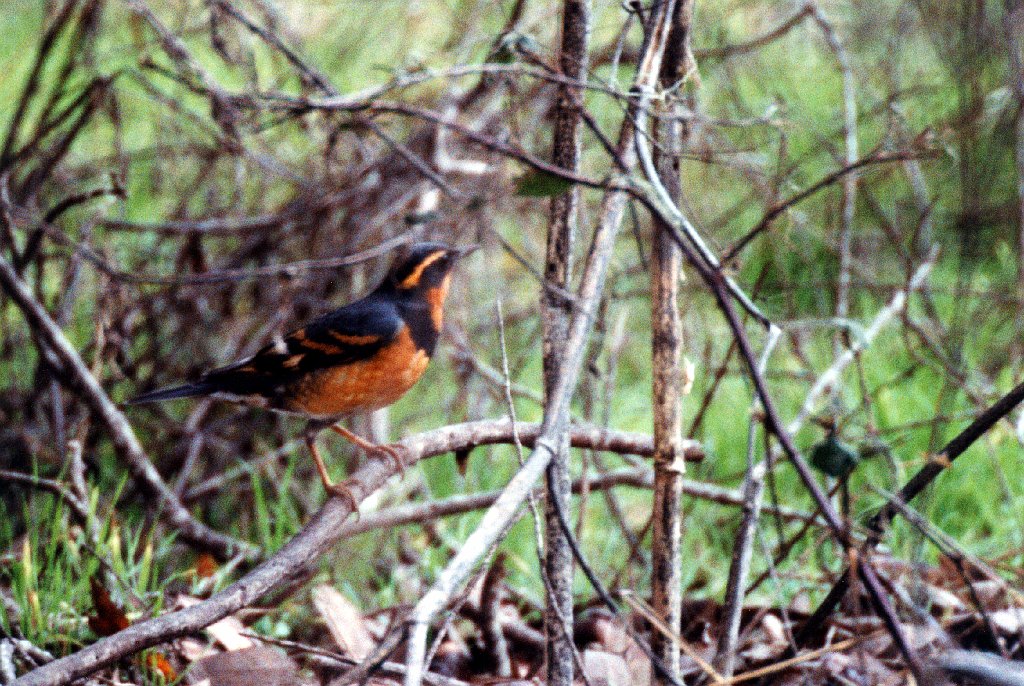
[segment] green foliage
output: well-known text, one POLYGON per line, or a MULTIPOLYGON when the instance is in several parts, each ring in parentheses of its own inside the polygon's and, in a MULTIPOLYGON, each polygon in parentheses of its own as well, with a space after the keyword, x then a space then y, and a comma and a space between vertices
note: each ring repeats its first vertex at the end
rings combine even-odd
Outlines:
MULTIPOLYGON (((67 505, 57 497, 44 492, 29 493, 22 501, 21 515, 15 518, 0 502, 0 545, 11 552, 11 558, 0 564, 0 584, 8 589, 17 609, 17 617, 10 616, 5 605, 0 603, 0 625, 7 633, 16 629, 27 639, 54 652, 66 652, 91 642, 95 637, 85 620, 94 611, 89 583, 91 577, 103 579, 116 603, 128 610, 129 618, 149 617, 161 610, 167 583, 175 583, 176 571, 169 563, 174 545, 173 536, 151 541, 147 528, 141 522, 128 527, 117 521, 113 510, 99 511, 100 489, 91 488, 88 528, 76 523, 67 505), (26 531, 20 536, 10 527, 13 521, 25 522, 26 531), (96 531, 93 539, 86 528, 96 531)), ((121 487, 116 485, 110 493, 113 502, 117 501, 121 487)))
POLYGON ((856 467, 860 460, 858 453, 850 446, 844 443, 834 435, 829 435, 826 439, 814 445, 810 454, 810 460, 812 465, 825 474, 832 477, 841 478, 848 476, 856 467))
POLYGON ((515 191, 517 196, 538 198, 553 197, 561 195, 568 191, 573 185, 571 181, 544 171, 532 171, 524 174, 517 179, 515 191))
POLYGON ((254 524, 260 547, 268 551, 276 551, 297 533, 302 523, 290 490, 293 484, 293 479, 295 460, 288 463, 280 480, 269 482, 253 470, 250 474, 250 481, 252 492, 254 515, 254 524), (267 486, 272 486, 275 491, 269 495, 266 491, 267 486))
MULTIPOLYGON (((870 513, 882 500, 873 488, 892 492, 967 421, 976 404, 963 388, 1007 387, 1016 377, 1008 352, 1021 338, 1015 319, 1017 196, 1013 127, 1017 110, 1003 58, 991 53, 970 58, 971 43, 955 32, 957 15, 925 20, 900 1, 836 7, 839 28, 856 66, 860 154, 929 133, 934 140, 919 163, 929 187, 923 208, 915 202, 904 164, 871 165, 860 174, 854 238, 857 256, 848 332, 852 339, 898 288, 932 239, 943 248, 928 301, 913 297, 909 315, 944 322, 937 352, 897 326, 884 331, 846 374, 839 402, 846 442, 861 447, 880 437, 891 449, 849 474, 856 517, 870 513), (870 402, 858 390, 862 373, 870 402)), ((684 206, 719 254, 761 220, 772 199, 790 198, 836 169, 842 156, 842 77, 818 30, 805 24, 760 51, 728 59, 702 58, 699 105, 710 117, 734 123, 697 130, 719 156, 709 163, 700 139, 682 165, 684 206)), ((94 57, 99 73, 117 75, 126 195, 109 214, 146 223, 173 217, 258 216, 312 190, 291 178, 326 179, 323 131, 307 120, 260 121, 262 138, 246 154, 204 163, 208 149, 226 145, 204 98, 172 79, 145 73, 147 86, 182 105, 184 116, 170 111, 143 88, 126 9, 113 5, 106 10, 94 57)), ((92 505, 102 533, 93 552, 56 498, 27 490, 24 509, 0 514, 0 579, 18 603, 20 629, 31 640, 64 653, 92 638, 82 618, 91 610, 87 580, 105 559, 124 585, 110 590, 139 616, 157 611, 166 587, 187 582, 192 560, 171 537, 149 538, 149 502, 123 490, 126 471, 102 438, 90 449, 92 505)), ((304 56, 346 94, 423 68, 484 59, 505 20, 500 3, 376 3, 372 12, 359 11, 349 2, 280 4, 304 56), (485 16, 468 32, 467 7, 485 16)), ((834 317, 840 190, 831 186, 784 212, 740 257, 735 276, 774 320, 784 323, 834 317)), ((641 207, 636 242, 630 217, 616 248, 602 347, 582 381, 591 394, 574 402, 575 416, 626 430, 651 430, 648 277, 638 257, 649 258, 649 232, 641 207), (623 344, 613 354, 609 331, 624 316, 623 344), (602 374, 615 367, 606 396, 602 374)), ((154 347, 159 365, 141 365, 132 379, 106 369, 103 382, 118 399, 152 378, 192 375, 205 362, 221 362, 242 335, 260 333, 286 291, 271 279, 226 293, 215 288, 172 291, 156 317, 170 317, 181 299, 190 302, 189 320, 175 330, 137 326, 118 354, 131 359, 154 347)), ((998 426, 942 477, 919 506, 935 524, 982 557, 1024 547, 1024 488, 1020 447, 1008 426, 998 426)), ((371 608, 413 601, 480 520, 479 512, 438 521, 429 537, 418 528, 361 535, 321 562, 321 577, 371 608), (403 545, 419 557, 404 567, 395 562, 403 545)), ((508 316, 507 344, 515 381, 539 390, 538 283, 494 244, 486 262, 455 284, 451 320, 464 330, 475 356, 501 369, 492 302, 500 296, 508 316)), ((303 448, 296 448, 190 506, 206 522, 274 551, 294 535, 323 498, 303 448)), ((415 391, 392 409, 392 437, 471 418, 507 414, 503 393, 452 363, 441 353, 415 391)), ((735 488, 743 479, 752 391, 734 354, 697 434, 709 456, 687 476, 735 488)), ((492 228, 534 266, 541 264, 547 198, 569 190, 569 181, 530 170, 486 198, 492 228), (510 187, 517 198, 514 212, 503 201, 510 187)), ((737 510, 686 499, 686 588, 712 598, 724 588, 737 510)), ((693 421, 730 341, 713 301, 689 273, 682 300, 686 354, 698 364, 694 388, 683 409, 684 427, 693 421)), ((771 360, 769 383, 784 420, 797 412, 813 375, 832 364, 834 327, 793 330, 771 360)), ((407 475, 417 499, 503 488, 519 463, 514 448, 475 449, 464 478, 448 456, 430 460, 407 475)), ((212 437, 246 447, 225 457, 211 440, 197 473, 249 464, 295 435, 297 424, 218 408, 212 437)), ((1 14, 0 121, 9 121, 40 37, 42 3, 18 3, 19 10, 1 14)), ((628 547, 601 494, 589 495, 582 542, 598 573, 643 593, 648 580, 628 563, 628 547)), ((190 31, 185 42, 225 89, 245 90, 251 67, 263 89, 298 94, 303 87, 269 48, 255 44, 252 62, 227 63, 210 48, 206 31, 190 31)), ((97 231, 91 244, 126 270, 177 275, 187 254, 180 244, 154 232, 97 231)), ((740 43, 779 23, 781 11, 758 1, 698 4, 696 48, 740 43)), ((64 179, 87 187, 106 181, 119 159, 110 120, 98 118, 73 148, 64 179)), ((511 582, 525 597, 540 602, 534 526, 528 513, 503 542, 511 582)), ((177 403, 156 414, 143 409, 130 416, 148 450, 166 450, 160 469, 174 470, 179 428, 194 407, 177 403)), ((778 606, 838 556, 805 540, 793 550, 795 572, 765 583, 758 592, 778 606)), ((550 121, 507 95, 509 137, 544 158, 550 148, 550 121)), ((374 278, 372 270, 320 274, 327 285, 302 293, 307 311, 344 300, 374 278)), ((30 389, 39 359, 31 340, 21 333, 0 366, 0 388, 30 389)), ((92 355, 99 300, 82 298, 65 330, 75 346, 92 355)), ((296 596, 256 628, 280 637, 303 629, 308 602, 296 596)), ((618 489, 616 495, 632 532, 643 532, 651 504, 648 491, 618 489)), ((782 505, 810 510, 810 499, 789 465, 781 464, 774 483, 782 505)), ((617 131, 624 108, 606 93, 589 92, 585 102, 604 132, 617 131)), ((498 55, 511 61, 528 36, 531 52, 553 45, 554 21, 504 41, 498 55)), ((599 9, 594 44, 614 45, 622 23, 617 2, 599 9)), ((258 240, 249 236, 203 237, 204 256, 212 262, 258 240)), ((602 145, 588 132, 582 150, 584 171, 598 179, 610 170, 602 145)), ((452 82, 435 80, 401 91, 401 96, 443 103, 452 82)), ((337 158, 363 153, 359 127, 340 120, 337 158)), ((585 189, 577 259, 581 262, 599 194, 585 189)), ((918 534, 900 523, 886 542, 896 554, 914 555, 918 534)), ((318 242, 333 237, 353 207, 325 217, 318 242)), ((24 332, 14 307, 1 301, 0 330, 24 332)), ((337 477, 353 451, 341 442, 326 448, 337 477)), ((821 432, 809 426, 796 438, 812 459, 821 432)), ((150 38, 142 49, 158 68, 174 66, 150 38)), ((455 205, 439 213, 445 231, 470 214, 455 205)), ((538 404, 519 397, 515 405, 521 420, 538 420, 538 404)), ((398 140, 417 130, 408 120, 383 120, 398 140)), ((110 283, 88 270, 81 289, 101 294, 110 283)), ((305 244, 271 253, 274 260, 309 258, 305 244)), ((45 279, 48 306, 62 288, 61 273, 45 279)), ((68 235, 78 238, 86 210, 68 216, 68 235)), ((632 67, 623 63, 614 75, 619 88, 630 82, 632 67)), ((154 286, 130 286, 126 300, 160 290, 154 286)), ((775 524, 765 519, 760 534, 776 546, 775 524)), ((594 65, 594 79, 611 78, 608 60, 594 65)), ((409 497, 401 491, 381 497, 382 508, 409 497)), ((585 580, 576 578, 575 592, 590 597, 585 580)), ((609 454, 607 468, 628 464, 609 454)), ((482 218, 464 219, 475 233, 482 218)), ((757 551, 754 574, 766 568, 757 551)))

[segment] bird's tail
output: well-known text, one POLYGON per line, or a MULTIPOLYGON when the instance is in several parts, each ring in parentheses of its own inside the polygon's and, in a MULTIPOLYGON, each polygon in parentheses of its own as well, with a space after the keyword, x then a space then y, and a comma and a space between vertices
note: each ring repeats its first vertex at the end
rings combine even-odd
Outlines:
POLYGON ((194 383, 186 384, 178 386, 155 390, 135 397, 127 401, 125 405, 133 405, 174 399, 207 395, 215 391, 216 389, 215 385, 207 381, 201 381, 194 383))

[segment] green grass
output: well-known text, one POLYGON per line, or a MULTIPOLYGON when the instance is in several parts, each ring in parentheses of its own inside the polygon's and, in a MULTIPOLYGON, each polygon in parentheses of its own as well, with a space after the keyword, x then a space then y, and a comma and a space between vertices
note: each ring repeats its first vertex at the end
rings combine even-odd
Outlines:
MULTIPOLYGON (((907 90, 900 101, 908 130, 937 129, 939 156, 923 163, 936 202, 932 213, 943 255, 932 277, 936 309, 944 322, 960 320, 963 364, 978 385, 983 370, 1000 389, 1009 387, 1017 371, 1006 367, 1006 351, 1020 334, 1008 318, 987 313, 987 293, 1009 292, 1017 267, 1011 222, 1001 218, 986 226, 988 253, 962 262, 955 219, 961 208, 959 159, 966 152, 991 161, 981 191, 985 205, 1000 209, 1015 201, 1015 171, 998 117, 983 130, 985 138, 971 150, 951 133, 963 96, 934 45, 919 29, 896 54, 878 40, 858 38, 861 15, 851 5, 839 14, 857 66, 861 153, 884 141, 892 123, 884 113, 892 77, 882 67, 900 67, 907 90), (951 291, 961 276, 977 297, 957 297, 951 291)), ((66 652, 93 639, 82 617, 92 608, 87 580, 105 559, 124 586, 110 591, 138 616, 159 612, 164 588, 183 584, 194 559, 167 537, 153 538, 143 501, 123 492, 126 471, 101 439, 91 456, 94 513, 102 532, 96 551, 89 551, 65 508, 50 495, 26 491, 24 510, 0 518, 0 576, 21 609, 20 629, 32 641, 66 652), (9 524, 17 518, 28 525, 23 538, 9 524)), ((773 159, 785 133, 787 171, 778 184, 784 198, 834 170, 837 162, 822 141, 839 145, 841 79, 816 30, 804 27, 761 54, 738 59, 727 72, 711 62, 702 76, 701 106, 723 119, 759 116, 782 99, 776 126, 728 129, 720 144, 773 159)), ((914 360, 895 326, 888 327, 861 359, 871 398, 870 416, 861 403, 852 366, 840 401, 849 441, 857 442, 871 424, 892 444, 896 470, 882 458, 864 463, 851 478, 855 516, 866 516, 881 502, 868 486, 892 490, 921 465, 927 453, 962 429, 967 420, 888 431, 941 414, 961 416, 975 407, 954 384, 943 389, 944 371, 925 350, 914 360), (900 376, 914 364, 922 365, 911 377, 900 376)), ((206 182, 208 193, 189 194, 201 171, 188 146, 212 143, 211 133, 149 101, 129 71, 117 77, 128 156, 127 197, 111 214, 153 222, 175 213, 185 195, 187 214, 201 217, 222 210, 223 198, 237 198, 231 212, 254 215, 291 197, 293 186, 250 166, 237 189, 234 170, 222 162, 206 182), (167 160, 150 158, 157 145, 174 149, 167 160)), ((303 53, 345 93, 382 82, 397 70, 451 62, 446 50, 460 41, 462 2, 432 2, 409 17, 406 2, 375 2, 375 12, 359 12, 351 2, 336 2, 294 26, 305 41, 303 53)), ((930 520, 977 556, 994 556, 1024 545, 1024 457, 1009 425, 997 426, 942 476, 919 505, 930 520)), ((830 188, 789 212, 746 251, 737 279, 748 286, 766 269, 759 301, 776 320, 829 318, 837 265, 832 253, 838 222, 838 191, 830 188)), ((410 602, 445 564, 482 516, 475 513, 438 522, 435 541, 414 527, 353 537, 321 562, 321 576, 370 609, 410 602), (400 545, 410 545, 420 558, 392 573, 400 545)), ((274 551, 301 528, 305 513, 297 490, 323 498, 303 448, 294 450, 283 462, 247 474, 248 495, 233 487, 195 509, 213 525, 274 551)), ((744 170, 694 159, 683 163, 685 206, 720 252, 757 222, 766 210, 744 170)), ((475 277, 458 281, 454 317, 470 331, 475 353, 494 368, 501 365, 492 301, 500 295, 508 313, 536 310, 537 285, 496 249, 475 277)), ((709 456, 689 476, 735 488, 743 477, 752 389, 734 360, 699 433, 709 456)), ((611 425, 622 430, 650 431, 649 306, 644 298, 624 297, 609 306, 608 321, 629 317, 609 411, 611 425)), ((719 597, 726 579, 738 511, 708 503, 686 501, 684 585, 696 595, 719 597)), ((392 411, 393 437, 465 420, 476 408, 458 403, 461 393, 487 394, 476 380, 467 390, 442 353, 414 392, 392 411)), ((684 427, 690 424, 728 345, 727 331, 710 298, 689 273, 683 296, 687 353, 698 365, 694 390, 684 403, 684 427)), ((518 466, 510 446, 474 450, 467 475, 461 476, 450 456, 434 458, 421 466, 429 498, 503 487, 518 466)), ((1 16, 0 121, 9 121, 39 35, 40 3, 18 2, 26 9, 1 16)), ((178 245, 152 235, 101 233, 94 241, 122 265, 173 274, 178 245)), ((627 550, 599 495, 592 493, 582 542, 597 571, 606 580, 623 571, 627 550)), ((910 233, 919 219, 905 178, 897 165, 866 171, 861 181, 900 230, 910 233)), ((546 214, 544 202, 515 200, 494 217, 495 227, 538 265, 546 214)), ((511 584, 536 602, 542 599, 532 521, 526 516, 503 541, 511 584)), ((749 38, 760 3, 699 9, 697 46, 749 38)), ((230 329, 208 302, 195 324, 213 332, 204 340, 157 340, 163 358, 179 366, 216 358, 230 329)), ((780 604, 811 587, 820 563, 836 569, 836 552, 807 540, 796 547, 791 558, 807 581, 767 582, 752 601, 780 604)), ((265 133, 260 145, 300 172, 323 144, 321 129, 289 123, 265 133)), ((80 184, 94 188, 111 169, 92 164, 112 154, 113 128, 99 119, 74 148, 68 166, 81 172, 80 184)), ((96 49, 103 74, 133 65, 138 56, 125 48, 126 13, 110 8, 96 49)), ((539 390, 541 360, 534 319, 508 325, 511 360, 525 360, 517 380, 539 390)), ((302 593, 256 624, 258 630, 284 637, 305 630, 309 603, 302 593)), ((199 30, 185 40, 214 78, 230 89, 246 88, 245 72, 220 60, 199 30)), ((634 272, 636 245, 625 230, 610 277, 618 294, 644 290, 647 276, 634 272)), ((26 388, 38 357, 27 341, 0 364, 0 386, 26 388)), ((271 433, 252 441, 255 455, 275 449, 278 436, 296 434, 298 426, 238 413, 230 420, 247 432, 251 421, 271 433)), ((794 416, 810 383, 774 376, 769 384, 783 420, 794 416)), ((826 326, 802 337, 801 352, 818 373, 832 363, 832 330, 826 326)), ((868 276, 895 289, 905 280, 901 263, 888 251, 861 267, 868 276)), ((282 60, 258 47, 255 65, 262 86, 296 93, 296 79, 276 80, 282 60)), ((462 46, 455 59, 482 59, 503 18, 494 2, 479 37, 462 46)), ((86 297, 66 331, 79 350, 92 342, 96 312, 86 297)), ((811 502, 790 466, 777 470, 782 504, 810 510, 811 502)), ((650 509, 650 494, 623 488, 617 493, 631 525, 640 530, 650 509)), ((856 289, 852 317, 866 324, 892 292, 856 289)), ((153 78, 163 93, 185 101, 189 111, 210 125, 207 103, 167 79, 153 78)), ((885 543, 898 556, 915 555, 917 534, 900 523, 885 543)), ((605 96, 589 94, 598 122, 614 132, 621 110, 605 96)), ((859 242, 879 241, 875 216, 862 196, 857 209, 859 242)), ((798 372, 804 369, 786 340, 773 357, 773 372, 798 372)), ((146 447, 156 451, 160 426, 142 413, 132 416, 146 447)), ((598 17, 595 41, 612 41, 619 19, 613 6, 598 17)), ((589 136, 583 157, 589 173, 604 174, 604 154, 589 136)), ((1006 75, 996 64, 980 71, 979 81, 991 96, 1006 75)), ((805 427, 795 439, 805 453, 822 437, 819 428, 805 427)), ((520 419, 539 420, 536 403, 517 401, 520 419)), ((642 594, 646 574, 633 568, 622 576, 642 594)), ((349 448, 332 440, 329 450, 338 471, 349 448)), ((192 407, 183 402, 167 408, 172 421, 185 420, 192 407)), ((524 143, 546 154, 549 130, 524 143)), ((118 399, 133 389, 133 383, 110 380, 118 399)), ((486 417, 505 414, 504 401, 486 403, 486 417)), ((445 84, 437 81, 409 93, 440 94, 445 84)), ((586 228, 594 216, 595 193, 587 191, 586 228)), ((236 313, 259 319, 261 310, 245 302, 236 313)), ((591 595, 581 575, 573 588, 581 600, 591 595)), ((5 323, 20 321, 13 307, 2 305, 5 323)), ((147 49, 159 65, 169 65, 149 40, 147 49)), ((85 288, 98 294, 103 284, 90 276, 85 288)), ((774 546, 774 529, 765 521, 763 535, 774 546)), ((889 2, 882 15, 896 15, 900 3, 889 2)), ((625 65, 617 74, 621 85, 632 76, 625 65)), ((553 43, 550 33, 536 36, 545 47, 553 43)), ((765 567, 758 549, 753 573, 765 567)), ((925 547, 926 561, 935 562, 935 550, 925 547)))

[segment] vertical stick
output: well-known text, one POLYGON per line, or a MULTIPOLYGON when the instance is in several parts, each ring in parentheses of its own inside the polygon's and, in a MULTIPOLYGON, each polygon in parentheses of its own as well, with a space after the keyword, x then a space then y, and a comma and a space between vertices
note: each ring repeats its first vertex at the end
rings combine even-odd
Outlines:
MULTIPOLYGON (((735 541, 722 613, 722 630, 714 663, 726 678, 733 676, 747 579, 749 572, 753 546, 761 509, 766 475, 773 462, 770 442, 766 433, 766 458, 755 464, 754 457, 756 448, 757 424, 755 418, 763 412, 763 406, 755 396, 748 433, 747 472, 743 489, 743 515, 735 541)), ((781 336, 781 329, 772 328, 757 366, 757 373, 764 375, 770 357, 781 336)))
MULTIPOLYGON (((855 80, 849 55, 831 23, 817 4, 811 1, 806 6, 813 21, 819 26, 830 49, 834 54, 841 70, 843 82, 843 95, 845 162, 849 166, 858 159, 857 112, 856 103, 855 80)), ((839 238, 839 271, 836 295, 836 316, 841 319, 849 317, 849 293, 851 280, 852 242, 856 202, 857 173, 849 173, 843 177, 842 211, 842 221, 839 238)), ((834 341, 834 355, 840 356, 843 346, 843 334, 838 332, 834 341)), ((837 385, 834 392, 838 393, 841 387, 837 385)))
MULTIPOLYGON (((405 686, 421 686, 429 623, 447 603, 493 543, 508 530, 532 485, 546 469, 557 449, 558 439, 566 430, 571 399, 578 382, 587 340, 595 317, 621 221, 626 199, 625 191, 609 187, 603 196, 593 237, 581 278, 565 341, 561 348, 561 370, 545 399, 546 409, 541 433, 530 456, 485 515, 478 526, 410 613, 405 686)), ((646 125, 647 115, 668 37, 669 19, 676 0, 660 0, 648 14, 648 29, 633 88, 638 95, 621 124, 616 154, 621 160, 622 176, 616 175, 614 182, 619 183, 631 172, 637 162, 638 134, 646 125)))
MULTIPOLYGON (((655 470, 652 542, 652 604, 657 616, 677 635, 680 630, 681 602, 681 498, 685 464, 680 451, 681 431, 681 368, 682 334, 677 300, 681 265, 681 251, 664 222, 656 221, 653 229, 651 271, 652 369, 652 403, 655 450, 654 461, 655 470)), ((672 19, 671 31, 660 76, 661 88, 669 89, 685 78, 694 65, 689 45, 693 0, 684 0, 676 5, 672 19)), ((656 123, 655 134, 659 144, 655 157, 656 170, 668 193, 675 199, 680 191, 679 167, 684 133, 682 120, 664 116, 656 123)), ((679 679, 680 655, 678 643, 656 631, 652 648, 674 678, 679 679)), ((672 115, 676 107, 675 98, 667 98, 658 109, 663 115, 672 115)), ((653 672, 652 683, 663 684, 671 681, 653 672)))
MULTIPOLYGON (((545 512, 547 525, 545 567, 549 593, 545 620, 547 661, 547 683, 553 686, 571 686, 574 674, 574 651, 572 626, 573 606, 572 588, 573 572, 572 552, 558 521, 554 501, 567 513, 571 489, 568 435, 564 431, 559 435, 547 472, 547 501, 545 512)), ((545 283, 564 289, 570 285, 573 246, 580 192, 575 187, 552 200, 549 221, 545 274, 545 283)), ((543 346, 545 413, 551 413, 550 400, 561 371, 561 350, 568 335, 569 305, 555 289, 545 288, 541 295, 544 327, 543 346)), ((587 48, 591 23, 590 0, 565 0, 563 7, 561 44, 559 61, 562 74, 573 80, 586 80, 587 48)), ((556 108, 552 159, 555 164, 565 169, 578 171, 581 151, 581 111, 583 96, 582 89, 561 85, 556 108)))
MULTIPOLYGON (((1006 0, 1007 13, 1003 23, 1008 46, 1010 70, 1010 81, 1015 95, 1020 103, 1024 104, 1024 40, 1021 35, 1021 31, 1024 26, 1024 4, 1019 0, 1006 0)), ((1017 294, 1018 302, 1024 302, 1024 117, 1018 116, 1015 132, 1015 157, 1017 176, 1018 203, 1017 278, 1017 294)), ((1011 350, 1013 367, 1019 369, 1019 361, 1024 351, 1018 337, 1014 337, 1011 350)), ((1016 327, 1019 331, 1024 323, 1024 308, 1017 306, 1016 327)))

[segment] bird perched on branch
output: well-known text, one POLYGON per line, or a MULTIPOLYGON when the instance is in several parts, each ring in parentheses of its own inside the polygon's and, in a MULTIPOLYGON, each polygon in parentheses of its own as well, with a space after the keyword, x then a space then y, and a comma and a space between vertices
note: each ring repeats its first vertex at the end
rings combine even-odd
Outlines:
POLYGON ((373 444, 338 424, 344 416, 357 411, 371 411, 391 405, 408 392, 426 370, 438 340, 453 268, 458 260, 478 247, 457 248, 437 241, 414 244, 393 265, 383 282, 366 297, 323 315, 266 346, 251 357, 205 373, 196 382, 150 392, 128 401, 130 405, 189 397, 208 396, 310 419, 305 439, 327 493, 355 501, 345 483, 333 484, 315 441, 318 433, 327 427, 368 452, 387 454, 401 470, 405 464, 394 446, 373 444))

